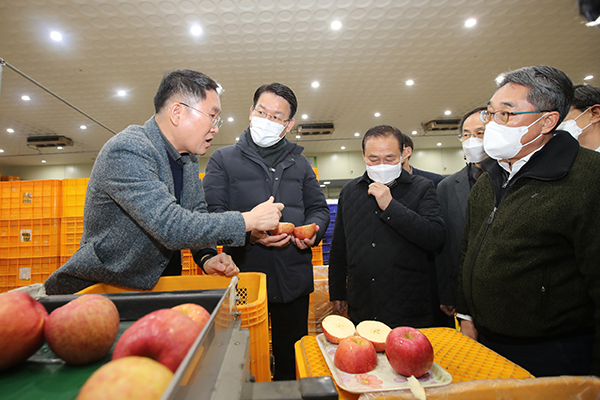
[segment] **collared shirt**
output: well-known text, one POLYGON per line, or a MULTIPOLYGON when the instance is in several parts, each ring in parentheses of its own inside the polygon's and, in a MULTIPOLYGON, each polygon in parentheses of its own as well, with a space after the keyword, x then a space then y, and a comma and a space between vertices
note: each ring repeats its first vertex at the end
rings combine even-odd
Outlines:
POLYGON ((512 164, 512 169, 510 163, 498 160, 499 165, 510 174, 508 177, 507 182, 511 180, 520 170, 530 159, 535 153, 541 150, 545 146, 541 146, 541 147, 528 154, 512 164))

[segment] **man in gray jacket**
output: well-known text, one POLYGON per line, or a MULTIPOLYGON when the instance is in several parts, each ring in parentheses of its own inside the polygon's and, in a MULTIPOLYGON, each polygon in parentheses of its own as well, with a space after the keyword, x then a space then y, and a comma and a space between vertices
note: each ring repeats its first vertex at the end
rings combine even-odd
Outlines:
POLYGON ((142 126, 130 126, 107 142, 100 152, 94 165, 88 185, 84 213, 84 230, 78 251, 60 268, 47 279, 45 286, 47 294, 71 294, 99 282, 139 289, 151 289, 162 275, 181 275, 181 249, 191 248, 195 261, 209 274, 232 276, 240 271, 227 254, 217 254, 215 246, 221 244, 236 246, 244 245, 247 231, 258 229, 268 230, 277 226, 283 205, 270 199, 245 213, 233 212, 214 214, 208 214, 199 174, 198 155, 204 155, 221 124, 220 113, 219 85, 205 74, 191 70, 177 70, 164 75, 154 100, 155 115, 142 126))
POLYGON ((295 362, 294 343, 308 333, 307 324, 310 292, 314 289, 311 247, 320 243, 329 223, 329 208, 315 175, 306 157, 302 155, 303 148, 285 139, 285 135, 292 129, 297 105, 296 97, 290 88, 277 82, 259 87, 254 95, 254 101, 250 109, 250 127, 242 134, 238 143, 215 151, 208 161, 204 182, 209 212, 248 211, 271 196, 286 206, 282 216, 282 222, 290 222, 297 226, 316 223, 319 229, 311 238, 301 240, 291 235, 283 234, 270 235, 261 228, 253 230, 247 235, 245 247, 234 248, 226 245, 225 250, 242 270, 267 273, 268 306, 271 318, 273 352, 275 360, 275 380, 295 379, 295 362))

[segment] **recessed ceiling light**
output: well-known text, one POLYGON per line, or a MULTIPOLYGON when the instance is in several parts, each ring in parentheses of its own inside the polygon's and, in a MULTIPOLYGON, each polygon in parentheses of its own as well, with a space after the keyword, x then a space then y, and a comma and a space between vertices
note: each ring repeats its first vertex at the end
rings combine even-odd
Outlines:
POLYGON ((347 148, 345 146, 341 146, 342 151, 343 150, 347 148))
POLYGON ((410 79, 405 82, 407 86, 411 86, 414 85, 414 81, 411 79, 410 79))
POLYGON ((3 153, 5 151, 2 149, 0 149, 0 153, 3 153))
POLYGON ((41 160, 41 163, 46 163, 46 160, 41 160))
POLYGON ((86 130, 87 128, 87 126, 85 125, 81 125, 80 128, 82 130, 86 130))
POLYGON ((14 129, 10 128, 8 128, 7 131, 9 133, 14 133, 14 129))
POLYGON ((354 133, 355 138, 356 137, 359 137, 361 135, 359 134, 361 133, 358 132, 354 133))
POLYGON ((295 135, 296 139, 300 139, 301 137, 301 135, 296 135, 296 137, 295 135))
POLYGON ((20 98, 25 101, 30 101, 31 99, 28 95, 24 95, 20 98))
POLYGON ((411 133, 413 134, 411 135, 416 135, 418 132, 415 130, 414 129, 411 133))
POLYGON ((240 141, 238 140, 241 138, 237 137, 235 139, 236 141, 240 141))
POLYGON ((465 27, 469 27, 468 28, 475 26, 477 22, 477 20, 473 18, 472 18, 465 20, 465 27))
POLYGON ((308 115, 307 114, 303 114, 302 117, 302 119, 307 119, 308 117, 308 115))
POLYGON ((58 150, 62 150, 64 148, 60 146, 57 147, 58 150))
POLYGON ((332 22, 331 22, 330 26, 332 30, 337 30, 341 29, 342 25, 341 21, 337 20, 336 20, 332 22))
POLYGON ((127 95, 125 94, 127 94, 125 90, 119 90, 117 93, 117 95, 123 97, 127 95))
POLYGON ((381 114, 379 112, 375 112, 377 113, 374 113, 375 118, 376 117, 380 117, 381 114))
POLYGON ((331 183, 330 181, 326 181, 322 183, 325 185, 327 185, 331 183))
POLYGON ((62 41, 62 37, 61 33, 60 33, 56 31, 52 31, 50 34, 51 39, 55 41, 62 41))
POLYGON ((447 110, 443 113, 446 115, 450 115, 453 113, 449 110, 447 110))
POLYGON ((442 144, 443 143, 439 142, 437 144, 438 148, 440 146, 442 146, 442 144))
POLYGON ((190 29, 190 33, 194 36, 198 36, 202 35, 203 31, 202 27, 199 25, 192 25, 190 29))
POLYGON ((233 122, 234 120, 234 118, 233 117, 229 117, 228 120, 229 122, 233 122))
POLYGON ((593 76, 591 75, 589 75, 585 77, 584 80, 589 80, 593 79, 593 76))
POLYGON ((317 81, 313 81, 311 84, 312 87, 314 88, 318 88, 320 85, 321 84, 317 81))

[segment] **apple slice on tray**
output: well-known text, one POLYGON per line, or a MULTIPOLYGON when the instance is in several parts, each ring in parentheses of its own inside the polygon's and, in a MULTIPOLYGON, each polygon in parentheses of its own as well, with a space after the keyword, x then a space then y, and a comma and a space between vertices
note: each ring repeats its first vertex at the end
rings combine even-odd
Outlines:
POLYGON ((334 344, 338 344, 347 337, 355 335, 356 331, 355 326, 348 318, 342 316, 336 315, 328 315, 323 319, 322 323, 322 327, 325 337, 329 342, 334 344))
POLYGON ((377 352, 383 352, 385 349, 386 340, 388 335, 391 331, 391 328, 385 324, 379 321, 370 320, 366 320, 359 323, 356 327, 356 333, 360 336, 370 341, 374 346, 377 352))

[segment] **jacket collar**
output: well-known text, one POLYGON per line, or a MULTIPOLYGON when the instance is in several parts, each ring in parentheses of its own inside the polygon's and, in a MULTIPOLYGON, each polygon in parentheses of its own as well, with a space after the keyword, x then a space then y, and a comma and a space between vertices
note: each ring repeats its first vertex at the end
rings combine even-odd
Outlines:
MULTIPOLYGON (((553 136, 544 146, 541 150, 534 154, 531 158, 520 170, 511 181, 512 182, 524 177, 547 181, 557 180, 567 175, 579 151, 579 143, 567 131, 556 131, 553 136)), ((490 158, 481 163, 482 169, 489 174, 492 180, 504 179, 504 170, 496 160, 490 158)))

